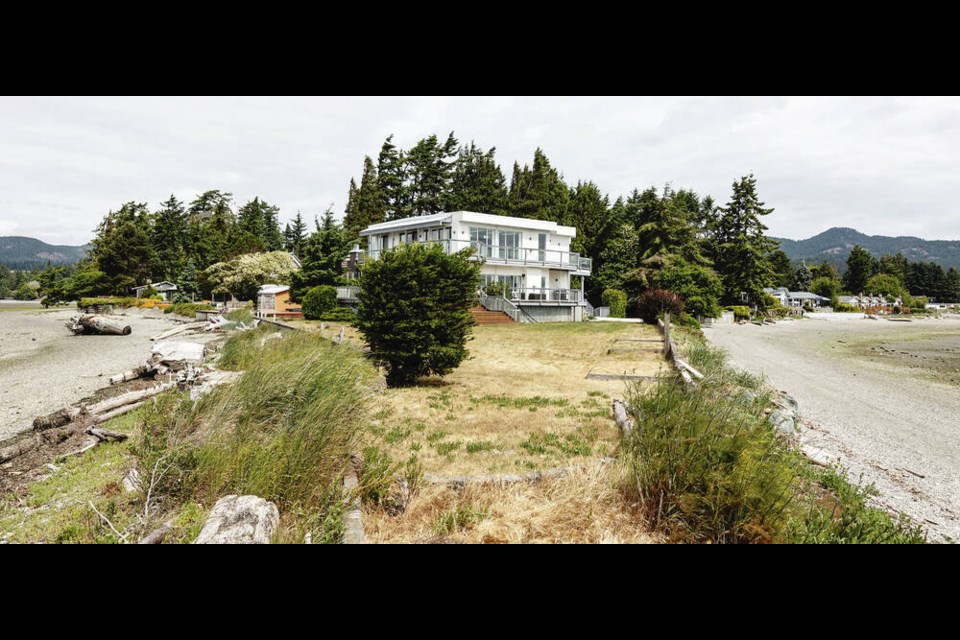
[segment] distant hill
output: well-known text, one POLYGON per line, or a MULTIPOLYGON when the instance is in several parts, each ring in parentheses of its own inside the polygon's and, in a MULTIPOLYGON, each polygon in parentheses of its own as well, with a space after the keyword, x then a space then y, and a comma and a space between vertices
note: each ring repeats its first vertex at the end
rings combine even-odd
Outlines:
POLYGON ((39 240, 27 237, 12 236, 10 237, 0 237, 0 262, 12 269, 22 270, 45 267, 48 262, 56 264, 74 264, 84 257, 87 247, 50 245, 39 240))
POLYGON ((869 236, 850 228, 835 227, 806 240, 778 239, 784 252, 794 261, 806 260, 808 264, 821 263, 825 260, 837 266, 841 272, 845 271, 847 258, 855 245, 860 245, 876 257, 886 254, 902 253, 910 262, 935 262, 946 268, 953 267, 960 269, 960 241, 930 241, 912 237, 869 236))

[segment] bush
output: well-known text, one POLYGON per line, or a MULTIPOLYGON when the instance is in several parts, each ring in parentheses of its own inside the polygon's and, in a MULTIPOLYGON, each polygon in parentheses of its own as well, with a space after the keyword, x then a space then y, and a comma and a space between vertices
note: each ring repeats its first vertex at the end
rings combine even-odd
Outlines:
POLYGON ((737 321, 742 320, 749 320, 751 315, 749 307, 743 306, 734 306, 729 309, 733 311, 735 320, 737 321))
POLYGON ((722 295, 723 288, 721 280, 711 268, 689 263, 678 258, 670 261, 656 277, 654 282, 655 288, 664 289, 674 292, 681 297, 684 301, 686 311, 692 315, 702 317, 717 317, 721 314, 718 301, 722 295))
POLYGON ((858 306, 839 302, 833 306, 834 312, 841 313, 854 313, 862 311, 858 306))
POLYGON ((318 320, 324 314, 337 308, 337 295, 336 288, 328 285, 321 285, 310 289, 303 298, 302 303, 302 311, 305 318, 309 320, 318 320))
POLYGON ((175 314, 191 318, 195 317, 198 311, 211 310, 215 308, 209 304, 188 302, 186 303, 181 303, 168 306, 164 309, 164 314, 175 314))
POLYGON ((413 244, 402 246, 382 254, 380 258, 365 264, 358 299, 358 327, 369 345, 372 356, 387 368, 387 383, 392 386, 409 385, 425 375, 444 375, 455 369, 467 355, 466 344, 473 322, 469 309, 480 280, 480 266, 469 259, 471 249, 448 255, 440 245, 413 244))
POLYGON ((602 306, 610 307, 610 317, 619 318, 626 318, 627 295, 624 291, 616 289, 608 289, 602 292, 601 298, 602 306))
POLYGON ((685 309, 683 299, 674 292, 661 289, 648 289, 642 293, 636 304, 637 315, 649 324, 656 324, 658 318, 669 312, 673 318, 679 320, 685 309))
POLYGON ((108 305, 116 308, 139 307, 146 302, 140 299, 133 297, 111 297, 109 298, 82 298, 77 303, 78 309, 99 305, 108 305))
POLYGON ((348 308, 343 308, 341 307, 324 313, 320 316, 319 320, 327 322, 333 322, 349 324, 355 324, 357 321, 357 316, 356 312, 348 308))

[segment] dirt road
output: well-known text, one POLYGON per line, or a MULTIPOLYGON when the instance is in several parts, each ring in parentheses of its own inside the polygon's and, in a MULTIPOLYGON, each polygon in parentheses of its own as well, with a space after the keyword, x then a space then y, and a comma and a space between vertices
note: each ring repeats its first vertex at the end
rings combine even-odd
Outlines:
POLYGON ((934 538, 948 537, 960 540, 960 335, 960 320, 925 320, 906 323, 881 320, 806 320, 768 325, 724 325, 704 330, 710 342, 728 350, 734 365, 754 373, 765 374, 773 386, 795 397, 809 426, 801 436, 803 442, 840 461, 855 481, 861 474, 865 482, 874 483, 881 494, 877 501, 926 525, 934 538))
POLYGON ((152 344, 148 338, 176 325, 158 312, 133 312, 119 319, 133 328, 131 336, 73 336, 63 325, 77 310, 38 311, 0 311, 0 441, 30 428, 34 417, 49 413, 81 399, 109 384, 109 377, 144 363, 149 356, 152 344))

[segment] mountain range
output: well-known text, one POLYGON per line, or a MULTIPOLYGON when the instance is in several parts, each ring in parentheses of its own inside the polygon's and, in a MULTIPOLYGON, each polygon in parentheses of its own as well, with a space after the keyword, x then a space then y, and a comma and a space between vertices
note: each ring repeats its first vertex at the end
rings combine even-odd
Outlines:
POLYGON ((18 270, 26 270, 45 267, 48 262, 55 264, 73 264, 83 258, 87 250, 87 246, 63 246, 51 245, 33 238, 16 236, 0 237, 0 262, 10 268, 18 270))
POLYGON ((914 237, 869 236, 851 228, 835 227, 805 240, 795 240, 776 238, 781 244, 781 249, 794 261, 805 260, 808 265, 819 264, 826 260, 838 268, 841 273, 845 270, 847 257, 854 246, 859 245, 878 258, 883 255, 901 253, 911 262, 935 262, 946 268, 952 267, 960 269, 960 241, 926 240, 914 237))

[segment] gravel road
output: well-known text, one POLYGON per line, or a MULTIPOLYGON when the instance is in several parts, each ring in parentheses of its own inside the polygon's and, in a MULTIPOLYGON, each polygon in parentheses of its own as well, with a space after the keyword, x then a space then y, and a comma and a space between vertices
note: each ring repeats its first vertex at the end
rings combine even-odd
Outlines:
POLYGON ((906 514, 926 526, 934 539, 949 537, 960 541, 960 335, 960 320, 949 319, 900 322, 866 320, 810 319, 760 327, 752 324, 715 326, 704 330, 709 341, 729 351, 733 365, 751 372, 765 374, 771 385, 796 397, 807 424, 800 441, 839 461, 855 481, 861 474, 865 483, 874 483, 880 492, 878 503, 906 514))
MULTIPOLYGON (((34 417, 47 414, 78 401, 99 389, 109 385, 109 377, 144 363, 152 351, 150 337, 177 325, 159 312, 133 311, 117 319, 132 327, 131 336, 74 336, 63 326, 76 310, 39 311, 0 311, 0 441, 32 427, 34 417)), ((210 339, 205 336, 186 340, 210 339)))

